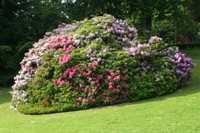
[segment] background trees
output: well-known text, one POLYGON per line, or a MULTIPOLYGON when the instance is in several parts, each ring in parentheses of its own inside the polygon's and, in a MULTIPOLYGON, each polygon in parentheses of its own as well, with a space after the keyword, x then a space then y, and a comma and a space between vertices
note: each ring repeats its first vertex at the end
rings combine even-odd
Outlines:
POLYGON ((87 17, 90 18, 96 15, 101 15, 106 13, 114 15, 117 18, 125 19, 137 28, 140 35, 141 35, 140 39, 143 41, 147 40, 152 35, 157 35, 163 38, 169 43, 173 43, 175 39, 180 36, 187 36, 190 40, 194 40, 198 34, 200 18, 199 0, 135 0, 65 0, 0 0, 0 71, 0 85, 5 85, 12 84, 13 80, 12 81, 13 76, 19 67, 18 65, 27 49, 31 47, 32 43, 36 41, 43 36, 46 31, 49 31, 57 27, 57 25, 63 22, 68 23, 77 20, 81 20, 87 17))

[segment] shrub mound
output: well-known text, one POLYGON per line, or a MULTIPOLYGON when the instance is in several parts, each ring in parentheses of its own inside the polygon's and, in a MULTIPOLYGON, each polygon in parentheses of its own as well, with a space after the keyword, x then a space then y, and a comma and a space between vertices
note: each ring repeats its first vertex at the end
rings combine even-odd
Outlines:
POLYGON ((148 43, 141 44, 137 38, 137 32, 135 28, 128 25, 125 21, 117 19, 110 15, 103 15, 105 16, 96 17, 71 24, 62 24, 56 29, 51 32, 47 32, 44 38, 35 43, 31 49, 26 53, 24 58, 21 63, 21 69, 15 79, 15 84, 13 85, 12 100, 12 106, 23 113, 30 114, 38 114, 76 110, 84 109, 98 106, 109 105, 139 100, 163 95, 174 92, 186 82, 191 76, 190 70, 194 65, 191 60, 179 51, 177 47, 170 47, 159 38, 155 36, 151 37, 148 43))

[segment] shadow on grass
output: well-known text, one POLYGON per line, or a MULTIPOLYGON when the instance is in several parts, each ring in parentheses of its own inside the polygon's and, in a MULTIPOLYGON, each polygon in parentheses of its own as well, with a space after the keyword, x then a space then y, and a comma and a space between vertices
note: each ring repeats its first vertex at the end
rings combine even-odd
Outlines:
POLYGON ((10 95, 11 88, 0 88, 0 105, 6 103, 10 102, 12 98, 11 93, 10 95))

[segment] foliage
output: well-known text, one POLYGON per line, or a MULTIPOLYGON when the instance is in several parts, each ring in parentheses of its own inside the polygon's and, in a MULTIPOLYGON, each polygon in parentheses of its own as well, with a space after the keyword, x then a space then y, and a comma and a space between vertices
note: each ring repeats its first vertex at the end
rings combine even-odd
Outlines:
POLYGON ((177 27, 175 26, 174 22, 173 22, 169 20, 165 19, 166 20, 160 20, 153 22, 152 27, 152 33, 150 34, 155 35, 156 35, 161 37, 165 39, 164 40, 170 43, 170 41, 174 41, 173 40, 176 35, 176 31, 177 27))
POLYGON ((34 115, 43 114, 47 114, 54 113, 63 112, 74 111, 84 109, 83 107, 72 105, 68 104, 64 104, 59 106, 55 106, 44 108, 40 106, 31 105, 27 104, 29 105, 19 105, 18 110, 20 111, 18 112, 23 112, 25 114, 34 115))
POLYGON ((8 83, 13 83, 11 82, 13 77, 10 75, 10 72, 6 71, 12 68, 11 67, 9 64, 11 63, 11 61, 7 61, 7 59, 11 59, 11 57, 10 53, 12 53, 12 50, 10 46, 3 45, 1 46, 0 47, 0 62, 1 60, 0 67, 0 75, 1 73, 0 79, 0 83, 3 87, 4 86, 8 83))
POLYGON ((25 51, 26 53, 31 46, 32 48, 32 44, 44 35, 45 32, 51 30, 60 23, 67 20, 66 17, 62 13, 59 1, 55 2, 35 0, 1 0, 0 5, 0 37, 1 47, 5 46, 10 48, 8 55, 6 55, 0 52, 0 56, 3 56, 4 58, 0 58, 0 61, 3 62, 0 71, 0 86, 13 84, 13 80, 12 80, 19 68, 19 61, 23 58, 25 51), (5 68, 6 70, 8 72, 5 72, 5 68))
POLYGON ((23 53, 28 51, 31 46, 32 42, 35 42, 44 35, 45 31, 50 31, 63 21, 68 23, 86 18, 91 18, 97 15, 102 15, 106 13, 111 14, 121 19, 126 19, 129 23, 137 28, 140 35, 139 38, 142 42, 148 41, 151 35, 157 35, 163 38, 163 40, 169 43, 173 43, 174 38, 178 37, 181 35, 187 36, 191 40, 195 37, 199 29, 196 22, 199 22, 199 4, 198 0, 161 0, 153 1, 155 0, 122 0, 118 1, 114 0, 101 0, 97 1, 91 0, 1 0, 0 5, 0 41, 2 46, 7 46, 11 48, 8 56, 4 56, 4 60, 0 59, 1 62, 5 62, 0 72, 0 86, 12 84, 13 80, 11 80, 19 69, 19 62, 24 57, 23 53), (4 72, 5 68, 8 72, 4 72))
POLYGON ((110 105, 149 98, 159 96, 173 92, 183 85, 190 78, 191 72, 191 68, 195 65, 191 62, 191 58, 187 58, 175 47, 168 47, 168 44, 165 44, 162 39, 156 36, 151 37, 147 43, 143 44, 138 41, 137 30, 133 27, 129 26, 125 21, 117 19, 110 15, 105 15, 73 23, 70 25, 63 24, 51 32, 47 32, 44 38, 34 44, 32 48, 26 53, 24 58, 21 63, 21 69, 15 79, 15 83, 13 86, 13 107, 20 107, 19 111, 26 113, 45 113, 45 107, 48 112, 60 111, 55 108, 63 106, 63 111, 68 110, 64 108, 65 106, 74 109, 95 107, 95 106, 110 105), (39 109, 27 109, 30 106, 37 107, 43 107, 42 111, 38 112, 39 109))
POLYGON ((162 35, 163 39, 167 41, 168 43, 173 41, 176 36, 185 35, 189 37, 194 37, 197 32, 197 22, 193 19, 193 15, 196 19, 198 16, 194 14, 197 13, 198 15, 198 2, 195 0, 176 0, 172 1, 166 0, 156 0, 158 1, 151 0, 145 1, 147 0, 134 0, 134 2, 130 0, 114 1, 107 1, 103 0, 99 1, 85 0, 77 0, 74 2, 66 3, 67 10, 69 17, 75 20, 80 20, 86 17, 91 17, 97 15, 102 15, 105 13, 111 14, 117 17, 117 18, 126 19, 131 23, 136 26, 139 32, 141 39, 147 40, 151 35, 155 33, 154 25, 160 22, 165 23, 165 27, 158 27, 164 32, 166 32, 165 35, 162 35), (166 22, 167 21, 168 25, 173 25, 173 29, 169 33, 162 28, 167 27, 166 22), (193 7, 195 7, 194 9, 193 11, 193 7), (170 41, 169 39, 170 36, 170 41))

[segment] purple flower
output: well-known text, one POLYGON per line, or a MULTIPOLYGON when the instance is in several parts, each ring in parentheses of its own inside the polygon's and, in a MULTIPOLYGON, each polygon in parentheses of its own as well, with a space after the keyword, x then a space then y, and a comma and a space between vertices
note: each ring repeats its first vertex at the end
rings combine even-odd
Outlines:
POLYGON ((117 40, 121 41, 123 39, 121 37, 117 37, 117 40))
POLYGON ((134 32, 135 30, 135 28, 131 27, 132 28, 128 28, 128 29, 130 32, 134 32))
POLYGON ((185 67, 187 67, 187 65, 188 64, 184 63, 180 66, 185 67))
POLYGON ((156 36, 152 36, 149 40, 150 45, 151 44, 157 42, 161 42, 162 40, 162 38, 156 36))
POLYGON ((139 45, 136 47, 140 48, 144 46, 142 44, 137 44, 139 45))
POLYGON ((184 61, 189 62, 191 61, 191 58, 184 58, 184 61))
POLYGON ((180 70, 176 70, 177 75, 178 74, 182 74, 182 71, 180 70))
POLYGON ((133 34, 128 34, 129 39, 130 38, 133 37, 133 34))

